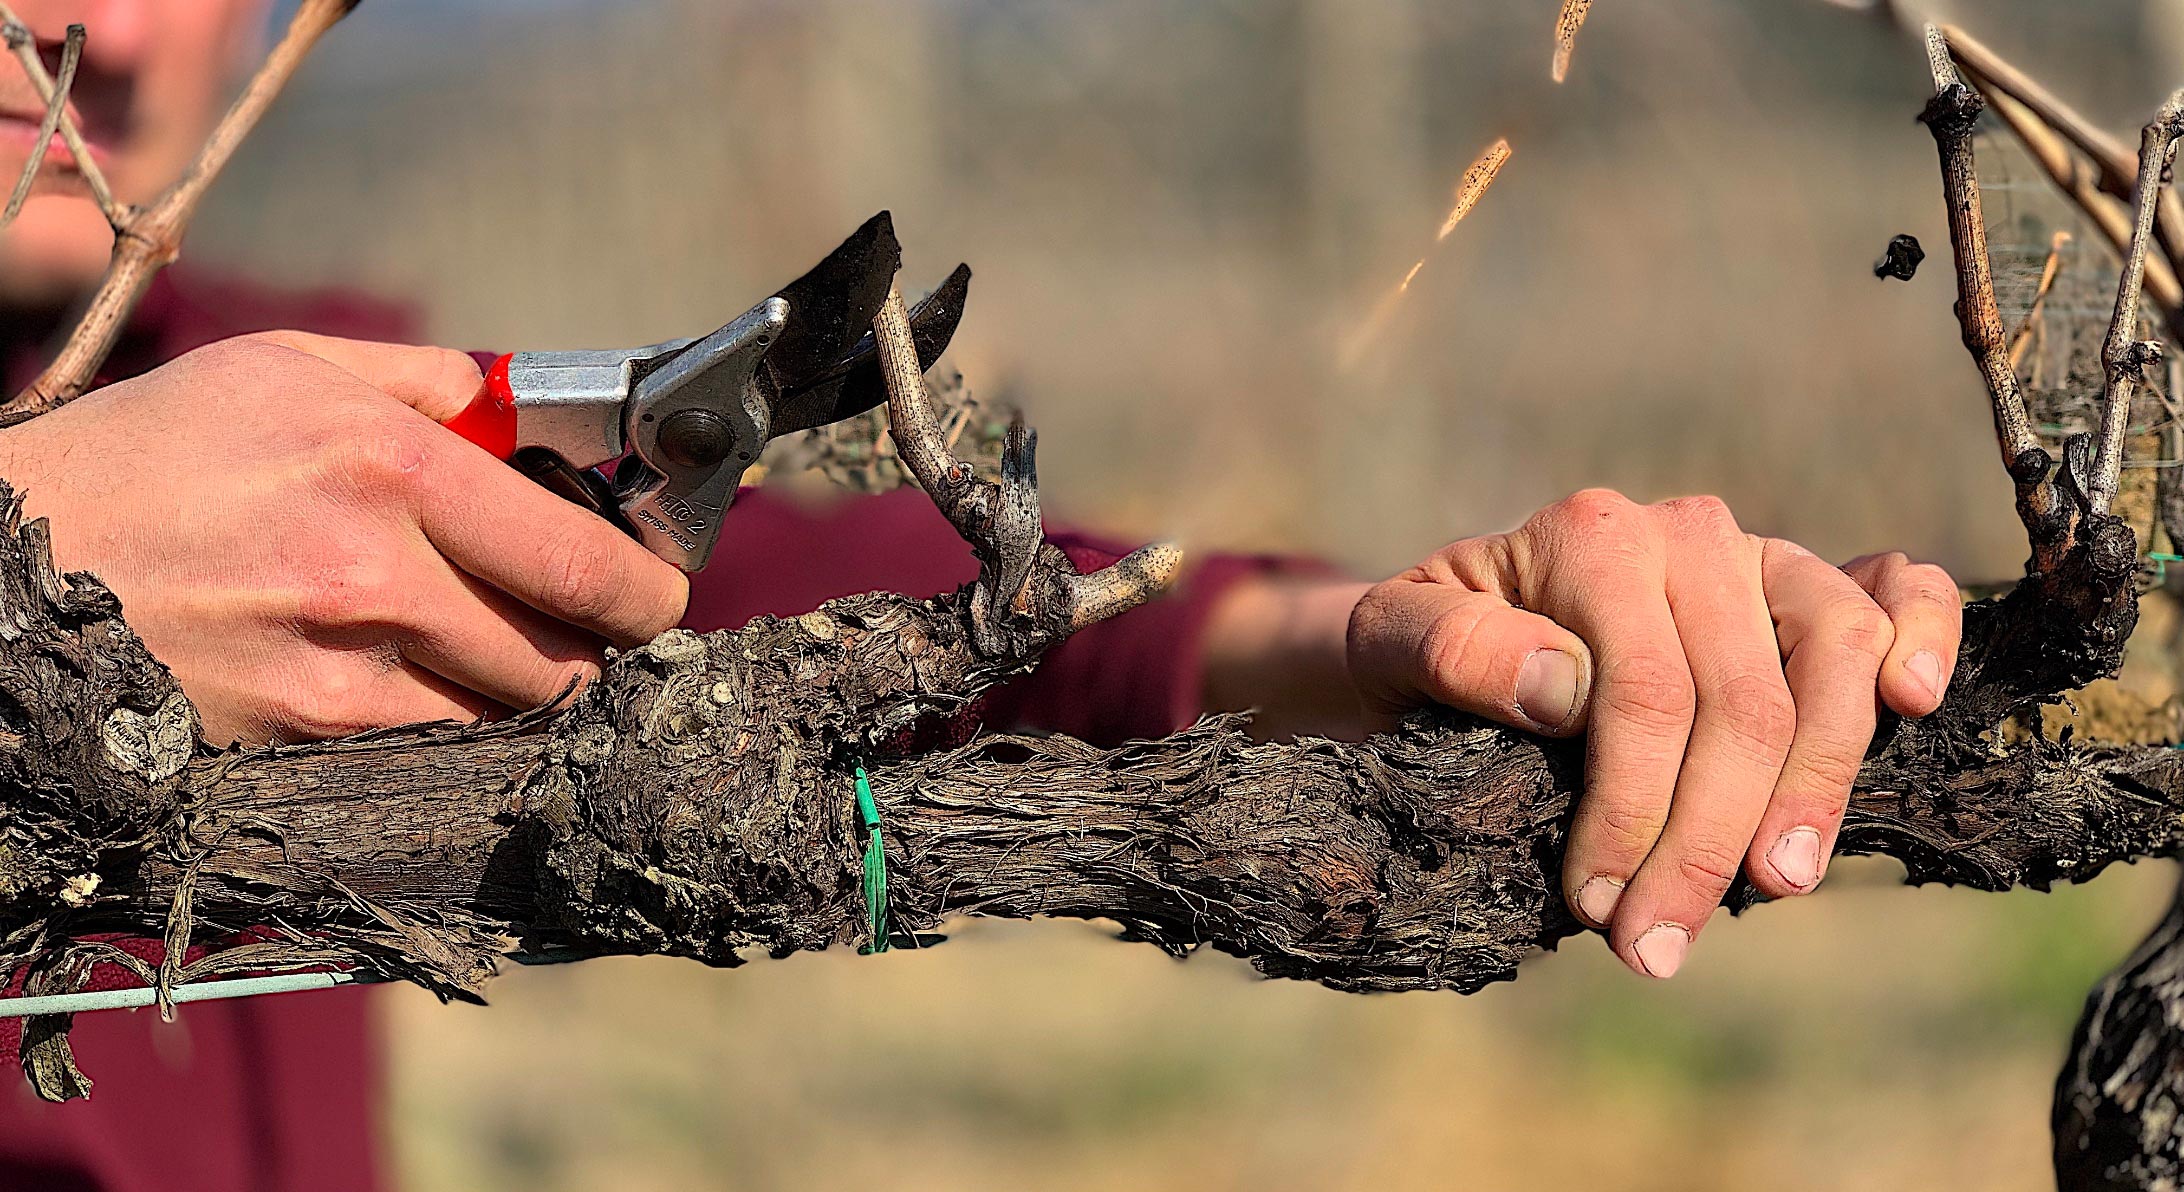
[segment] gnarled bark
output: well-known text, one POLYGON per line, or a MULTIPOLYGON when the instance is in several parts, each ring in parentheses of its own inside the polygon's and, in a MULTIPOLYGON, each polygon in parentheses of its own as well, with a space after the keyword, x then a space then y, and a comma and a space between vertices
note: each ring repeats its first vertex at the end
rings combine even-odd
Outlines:
MULTIPOLYGON (((888 756, 887 743, 922 716, 947 710, 1030 660, 978 651, 968 590, 926 602, 873 594, 703 637, 679 631, 613 660, 599 684, 553 719, 478 728, 422 727, 309 746, 201 755, 179 774, 164 823, 96 851, 96 888, 82 895, 62 877, 5 903, 19 958, 73 956, 65 941, 107 931, 224 934, 258 928, 259 942, 176 971, 174 978, 339 959, 362 961, 459 997, 476 993, 497 954, 517 946, 686 955, 714 964, 862 940, 866 932, 850 768, 865 759, 889 836, 891 923, 912 932, 957 914, 1101 916, 1173 951, 1206 944, 1247 958, 1263 971, 1348 989, 1471 988, 1509 977, 1525 952, 1576 933, 1555 881, 1581 759, 1577 750, 1453 716, 1420 717, 1402 732, 1361 743, 1250 744, 1235 719, 1216 719, 1178 736, 1105 751, 1063 738, 994 738, 955 750, 888 756)), ((1863 773, 1841 848, 1902 858, 1911 878, 1998 888, 2086 878, 2117 859, 2173 853, 2184 830, 2184 761, 2173 749, 2092 747, 2034 735, 2010 744, 1990 732, 2001 715, 2052 698, 2060 683, 2112 666, 2131 616, 2129 533, 2111 519, 2091 523, 2057 575, 1973 608, 1953 696, 1935 718, 1886 726, 1863 773), (2091 622, 2076 621, 2096 578, 2115 595, 2091 622)), ((108 610, 75 630, 121 662, 88 674, 156 672, 89 577, 71 577, 59 605, 108 610)), ((134 687, 87 680, 62 693, 77 708, 123 708, 134 687)), ((13 536, 0 568, 25 568, 42 542, 33 524, 13 536)), ((30 776, 25 791, 57 806, 73 785, 30 776)), ((1037 597, 1026 625, 1065 623, 1064 605, 1037 597)))

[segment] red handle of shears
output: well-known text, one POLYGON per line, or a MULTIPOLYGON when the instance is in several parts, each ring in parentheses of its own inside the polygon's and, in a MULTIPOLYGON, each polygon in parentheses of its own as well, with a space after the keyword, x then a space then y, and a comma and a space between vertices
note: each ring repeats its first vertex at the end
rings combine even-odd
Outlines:
POLYGON ((495 359, 486 371, 479 392, 461 411, 444 423, 447 428, 503 460, 509 460, 515 452, 517 421, 515 401, 509 378, 509 366, 513 356, 504 354, 495 359))

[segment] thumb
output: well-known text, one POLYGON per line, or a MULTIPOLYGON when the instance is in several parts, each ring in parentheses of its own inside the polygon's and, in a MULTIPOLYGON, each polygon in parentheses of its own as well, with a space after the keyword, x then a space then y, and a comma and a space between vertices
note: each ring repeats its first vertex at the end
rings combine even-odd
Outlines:
POLYGON ((445 348, 381 343, 318 335, 299 331, 284 330, 264 333, 253 338, 312 355, 347 372, 437 422, 445 422, 463 410, 478 393, 483 379, 479 364, 467 353, 445 348))
POLYGON ((1500 596, 1431 580, 1397 579, 1378 586, 1360 602, 1351 622, 1349 648, 1351 669, 1375 731, 1389 729, 1406 712, 1429 703, 1447 706, 1524 730, 1556 737, 1575 735, 1583 729, 1594 666, 1584 641, 1547 617, 1513 606, 1500 596))

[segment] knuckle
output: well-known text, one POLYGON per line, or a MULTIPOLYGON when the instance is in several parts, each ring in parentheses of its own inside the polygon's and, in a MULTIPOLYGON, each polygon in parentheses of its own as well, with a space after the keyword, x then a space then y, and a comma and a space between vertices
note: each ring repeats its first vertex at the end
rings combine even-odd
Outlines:
MULTIPOLYGON (((1430 583, 1477 587, 1479 578, 1496 574, 1509 557, 1512 534, 1495 534, 1461 540, 1448 544, 1415 566, 1398 575, 1391 583, 1430 583)), ((1368 595, 1376 594, 1390 585, 1377 585, 1368 595)))
POLYGON ((296 598, 296 618, 306 626, 345 629, 388 627, 402 622, 408 588, 403 582, 398 565, 384 551, 361 555, 323 569, 303 586, 296 598))
POLYGON ((1800 772, 1791 780, 1797 788, 1791 798, 1801 810, 1800 821, 1810 822, 1814 819, 1832 820, 1840 816, 1847 805, 1853 783, 1864 761, 1864 744, 1845 739, 1832 738, 1808 742, 1800 747, 1796 768, 1800 772))
POLYGON ((1839 570, 1849 577, 1863 589, 1871 591, 1877 587, 1879 572, 1877 557, 1869 554, 1858 556, 1840 565, 1839 570))
POLYGON ((1742 851, 1720 849, 1711 845, 1687 848, 1675 860, 1673 871, 1679 881, 1717 900, 1732 885, 1741 866, 1742 851))
POLYGON ((399 373, 411 385, 436 399, 448 401, 466 400, 475 394, 482 381, 482 372, 475 360, 466 353, 450 348, 406 346, 387 348, 389 373, 399 373))
POLYGON ((1613 804, 1601 808, 1590 818, 1602 843, 1614 853, 1635 859, 1644 857, 1658 840, 1665 825, 1665 813, 1635 804, 1613 804))
POLYGON ((187 357, 197 366, 220 372, 261 372, 271 369, 291 366, 302 354, 270 333, 257 333, 219 341, 196 350, 187 357))
POLYGON ((1950 607, 1959 607, 1962 602, 1959 589, 1954 577, 1937 564, 1911 564, 1906 570, 1904 577, 1914 593, 1920 597, 1950 607))
POLYGON ((549 666, 542 675, 530 702, 535 707, 542 706, 579 692, 600 677, 603 669, 598 662, 586 659, 549 666))
POLYGON ((270 717, 284 737, 319 740, 348 736, 380 726, 370 694, 376 676, 358 667, 336 663, 313 666, 276 701, 270 717))
POLYGON ((1626 496, 1614 490, 1605 488, 1589 488, 1574 493, 1540 511, 1532 520, 1536 524, 1565 523, 1580 526, 1604 522, 1613 523, 1627 518, 1638 506, 1626 496))
POLYGON ((1730 512, 1726 502, 1717 496, 1706 494, 1698 494, 1669 499, 1660 503, 1657 507, 1664 511, 1691 518, 1714 520, 1730 518, 1730 512))
POLYGON ((198 350, 202 354, 216 356, 247 354, 267 349, 282 351, 294 351, 284 333, 269 330, 247 333, 216 342, 198 350))
POLYGON ((1428 673, 1446 682, 1457 682, 1477 669, 1484 609, 1467 603, 1433 618, 1420 639, 1420 655, 1428 673))
POLYGON ((451 389, 465 390, 476 387, 482 380, 482 371, 476 360, 466 352, 447 348, 433 348, 435 377, 444 385, 451 389))
POLYGON ((1672 522, 1688 531, 1743 542, 1748 538, 1741 529, 1727 504, 1719 496, 1697 495, 1671 499, 1654 507, 1657 511, 1672 522))
POLYGON ((1846 598, 1823 614, 1821 637, 1827 648, 1837 654, 1865 661, 1869 660, 1876 666, 1893 645, 1895 634, 1894 622, 1875 604, 1861 595, 1855 598, 1846 598))
POLYGON ((1662 525, 1649 509, 1610 489, 1587 489, 1574 494, 1538 513, 1524 528, 1522 536, 1530 546, 1550 557, 1560 552, 1578 552, 1590 562, 1593 573, 1624 570, 1632 562, 1658 553, 1662 543, 1662 525))
POLYGON ((1695 684, 1687 666, 1662 655, 1644 655, 1618 660, 1602 670, 1598 695, 1605 709, 1650 727, 1686 727, 1694 717, 1696 706, 1695 684))
POLYGON ((1746 743, 1756 756, 1778 764, 1785 758, 1796 728, 1796 708, 1781 675, 1750 672, 1731 677, 1722 684, 1716 697, 1719 715, 1732 734, 1746 743))
POLYGON ((344 411, 345 433, 323 443, 318 472, 322 484, 342 490, 362 494, 377 504, 410 493, 420 481, 429 444, 422 430, 429 425, 418 419, 393 417, 389 412, 366 409, 344 411))
POLYGON ((618 579, 602 553, 590 540, 578 534, 564 534, 549 546, 544 555, 539 588, 550 613, 564 620, 588 624, 602 622, 620 610, 618 579))
POLYGON ((670 568, 658 601, 640 627, 643 636, 649 639, 678 626, 684 619, 689 608, 690 586, 689 576, 680 571, 670 568))
POLYGON ((1387 606, 1393 598, 1385 590, 1390 585, 1383 583, 1368 590, 1351 609, 1345 631, 1345 647, 1348 654, 1355 658, 1371 653, 1388 636, 1393 618, 1387 606))

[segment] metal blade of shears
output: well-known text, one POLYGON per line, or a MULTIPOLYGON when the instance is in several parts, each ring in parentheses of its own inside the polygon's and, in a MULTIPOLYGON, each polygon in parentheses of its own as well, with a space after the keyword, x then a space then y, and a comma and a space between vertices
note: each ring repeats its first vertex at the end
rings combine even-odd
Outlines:
POLYGON ((868 329, 889 293, 902 260, 889 211, 882 211, 868 220, 808 272, 780 290, 775 296, 788 302, 790 320, 766 354, 759 381, 775 394, 786 392, 844 359, 868 329))
MULTIPOLYGON (((823 369, 802 378, 791 377, 774 398, 770 434, 775 437, 844 420, 883 403, 888 395, 871 332, 866 331, 847 352, 823 369)), ((929 368, 947 348, 963 314, 971 272, 967 264, 959 266, 934 290, 913 306, 908 316, 921 367, 929 368)))

